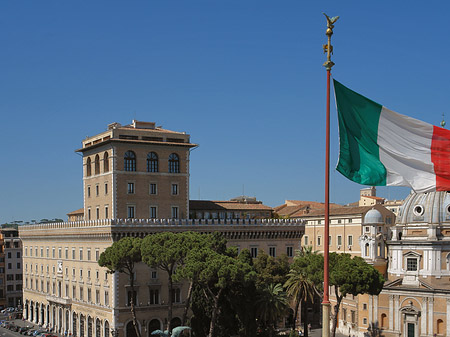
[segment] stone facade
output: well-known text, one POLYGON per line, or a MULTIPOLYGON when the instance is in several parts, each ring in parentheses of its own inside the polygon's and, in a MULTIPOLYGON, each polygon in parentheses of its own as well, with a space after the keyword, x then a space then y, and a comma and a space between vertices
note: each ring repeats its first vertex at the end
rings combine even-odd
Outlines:
MULTIPOLYGON (((59 333, 67 332, 74 336, 90 336, 108 337, 110 333, 117 332, 118 336, 132 336, 131 317, 128 299, 128 278, 124 275, 106 273, 106 269, 98 266, 97 261, 100 254, 115 241, 125 236, 141 237, 162 231, 197 231, 203 233, 221 232, 232 246, 236 246, 240 249, 249 249, 255 257, 262 250, 275 256, 287 253, 292 255, 299 246, 300 239, 304 232, 303 222, 298 220, 132 220, 100 220, 21 226, 20 233, 24 247, 24 317, 28 320, 52 328, 59 333)), ((139 264, 136 269, 137 317, 143 336, 148 337, 155 328, 162 328, 166 322, 168 296, 166 275, 161 270, 153 270, 143 264, 139 264)), ((178 289, 174 307, 174 320, 180 320, 187 291, 187 284, 182 282, 176 285, 178 289)))

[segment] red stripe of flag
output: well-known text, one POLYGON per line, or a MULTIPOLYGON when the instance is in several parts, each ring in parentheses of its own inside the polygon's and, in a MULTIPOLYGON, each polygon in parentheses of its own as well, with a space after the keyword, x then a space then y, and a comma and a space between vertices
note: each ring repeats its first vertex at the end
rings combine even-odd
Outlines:
POLYGON ((433 163, 436 176, 436 191, 450 191, 450 131, 439 127, 433 126, 433 133, 431 147, 431 159, 433 163))

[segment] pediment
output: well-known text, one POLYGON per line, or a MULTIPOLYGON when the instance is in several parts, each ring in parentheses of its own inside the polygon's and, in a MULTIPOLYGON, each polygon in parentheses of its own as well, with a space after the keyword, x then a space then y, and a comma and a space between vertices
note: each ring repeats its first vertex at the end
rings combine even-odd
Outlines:
POLYGON ((422 255, 414 251, 409 251, 405 253, 402 255, 405 257, 411 257, 420 258, 422 255))
POLYGON ((403 284, 403 279, 401 278, 385 284, 383 288, 388 289, 403 288, 413 288, 417 289, 418 288, 430 290, 434 291, 436 289, 427 283, 419 279, 418 282, 418 286, 412 286, 403 284))

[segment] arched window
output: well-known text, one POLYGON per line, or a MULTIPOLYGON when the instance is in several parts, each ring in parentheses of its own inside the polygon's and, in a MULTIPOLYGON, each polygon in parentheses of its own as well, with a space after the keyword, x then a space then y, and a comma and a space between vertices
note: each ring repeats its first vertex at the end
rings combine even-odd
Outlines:
POLYGON ((110 335, 110 331, 109 322, 107 321, 105 321, 104 328, 104 337, 109 337, 110 335))
POLYGON ((89 158, 87 158, 86 165, 86 176, 91 176, 91 159, 89 158))
POLYGON ((149 152, 147 156, 147 172, 157 172, 159 171, 158 164, 158 155, 154 152, 149 152))
POLYGON ((126 337, 137 337, 136 331, 132 321, 130 321, 126 326, 126 337))
POLYGON ((127 171, 136 171, 136 156, 134 152, 129 150, 129 151, 126 152, 124 156, 124 170, 127 171))
POLYGON ((176 153, 172 153, 169 157, 169 173, 179 173, 180 171, 179 157, 176 153))
POLYGON ((367 242, 365 245, 365 256, 368 257, 369 257, 369 245, 367 242))
POLYGON ((442 319, 438 319, 437 322, 437 334, 439 335, 443 335, 445 334, 444 323, 442 319))
POLYGON ((108 152, 105 152, 103 157, 104 167, 104 172, 109 172, 109 157, 108 152))
POLYGON ((155 319, 152 319, 149 324, 148 330, 150 334, 154 331, 156 330, 160 330, 161 329, 161 325, 159 320, 155 319))
POLYGON ((95 175, 100 174, 100 159, 98 153, 95 157, 95 166, 94 164, 95 170, 95 174, 97 174, 95 175))
POLYGON ((387 316, 384 312, 381 316, 381 326, 382 328, 386 328, 387 326, 387 316))

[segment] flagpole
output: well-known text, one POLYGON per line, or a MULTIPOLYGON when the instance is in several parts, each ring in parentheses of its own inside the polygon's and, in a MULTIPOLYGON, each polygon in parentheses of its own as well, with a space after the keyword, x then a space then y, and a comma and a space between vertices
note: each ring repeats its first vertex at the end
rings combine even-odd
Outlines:
POLYGON ((329 299, 329 178, 330 168, 329 170, 330 162, 330 87, 331 69, 334 64, 331 60, 332 47, 331 42, 331 37, 333 33, 334 24, 338 18, 338 17, 329 18, 324 12, 327 20, 327 27, 326 34, 328 38, 328 43, 322 47, 327 54, 327 61, 323 64, 327 72, 327 89, 326 112, 326 141, 325 176, 325 209, 324 240, 323 239, 324 247, 324 290, 322 306, 322 337, 330 337, 330 313, 331 305, 329 299))

